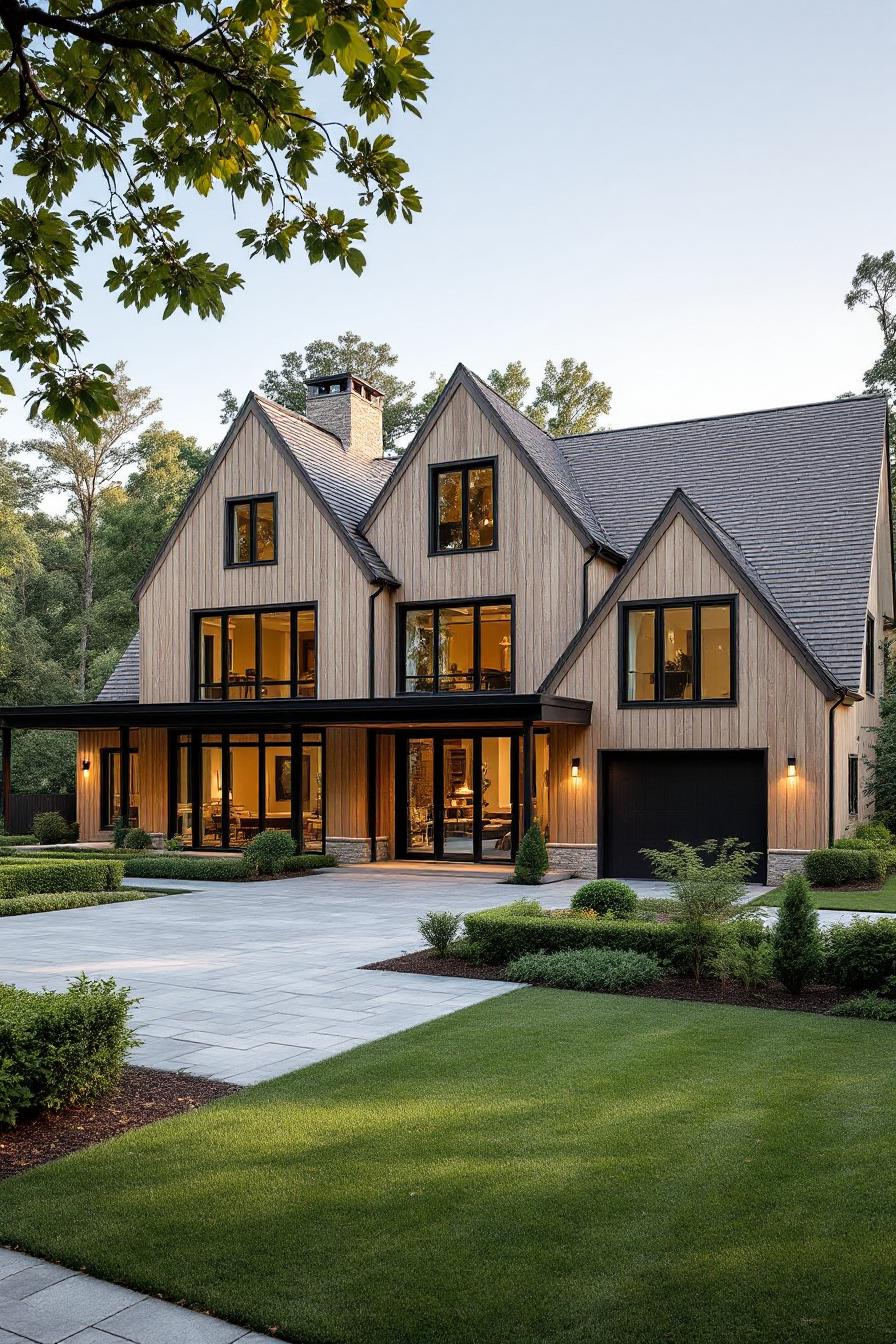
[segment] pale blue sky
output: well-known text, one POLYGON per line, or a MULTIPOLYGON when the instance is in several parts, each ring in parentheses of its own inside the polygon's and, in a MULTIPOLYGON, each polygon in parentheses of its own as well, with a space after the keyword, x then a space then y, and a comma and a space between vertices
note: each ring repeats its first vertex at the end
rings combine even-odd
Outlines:
MULTIPOLYGON (((618 426, 822 399, 860 386, 862 373, 878 352, 878 336, 870 315, 846 312, 842 299, 860 254, 896 246, 896 175, 893 171, 892 76, 896 54, 896 12, 890 0, 749 0, 644 0, 589 3, 585 0, 416 0, 416 13, 435 33, 431 65, 435 79, 423 121, 397 118, 392 126, 424 200, 424 214, 412 226, 372 224, 362 279, 323 265, 251 263, 233 239, 224 200, 190 207, 192 240, 239 266, 247 280, 221 324, 123 310, 100 286, 106 264, 88 259, 83 316, 95 358, 125 358, 133 377, 162 395, 165 422, 211 443, 221 435, 217 393, 228 384, 241 398, 284 350, 349 329, 393 344, 401 356, 400 372, 427 386, 430 369, 448 373, 459 359, 485 375, 494 364, 521 357, 537 373, 547 357, 582 357, 615 391, 609 424, 618 426)), ((28 432, 20 402, 4 416, 3 431, 11 439, 28 432)))

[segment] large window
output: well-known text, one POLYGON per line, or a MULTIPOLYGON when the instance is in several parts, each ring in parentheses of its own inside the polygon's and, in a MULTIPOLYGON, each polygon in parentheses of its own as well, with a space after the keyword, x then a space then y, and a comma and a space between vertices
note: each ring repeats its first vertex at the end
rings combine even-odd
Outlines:
POLYGON ((260 733, 180 733, 172 743, 172 766, 174 774, 170 828, 190 848, 242 849, 261 829, 282 829, 293 834, 302 850, 321 852, 325 844, 325 775, 324 740, 321 731, 307 731, 292 738, 289 732, 275 731, 260 733))
POLYGON ((494 549, 497 545, 497 492, 496 463, 492 460, 483 460, 443 467, 432 467, 430 475, 430 552, 435 553, 452 553, 494 549))
POLYGON ((245 566, 277 563, 277 533, 276 496, 270 495, 228 500, 226 504, 225 526, 226 530, 225 563, 231 566, 245 566))
POLYGON ((642 704, 732 703, 735 699, 735 598, 722 598, 632 605, 621 607, 621 699, 624 704, 642 704))
POLYGON ((194 614, 194 698, 204 700, 316 697, 316 613, 313 607, 244 610, 194 614))
POLYGON ((451 603, 399 609, 399 686, 402 691, 417 693, 438 693, 511 691, 513 687, 513 613, 511 599, 451 603))

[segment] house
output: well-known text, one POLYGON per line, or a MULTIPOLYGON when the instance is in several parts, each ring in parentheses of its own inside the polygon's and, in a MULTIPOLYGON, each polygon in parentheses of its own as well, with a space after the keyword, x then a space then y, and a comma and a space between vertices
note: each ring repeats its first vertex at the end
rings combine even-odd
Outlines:
POLYGON ((584 874, 644 875, 641 847, 736 834, 762 854, 761 876, 776 877, 868 815, 867 760, 884 674, 883 648, 895 612, 885 400, 872 396, 554 440, 460 365, 401 459, 383 459, 381 393, 351 373, 311 380, 305 417, 250 394, 136 591, 140 630, 95 703, 0 709, 8 789, 10 734, 16 727, 78 729, 77 804, 83 838, 104 836, 119 813, 159 836, 179 835, 193 849, 239 849, 260 827, 290 829, 303 849, 332 851, 345 861, 412 858, 507 863, 534 817, 546 831, 552 865, 584 874))

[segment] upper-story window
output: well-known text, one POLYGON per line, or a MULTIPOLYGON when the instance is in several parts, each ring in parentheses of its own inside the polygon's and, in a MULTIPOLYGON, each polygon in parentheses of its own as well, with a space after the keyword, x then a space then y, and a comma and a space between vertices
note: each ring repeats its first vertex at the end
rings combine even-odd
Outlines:
POLYGON ((437 555, 497 548, 497 467, 494 459, 480 459, 471 462, 431 467, 429 480, 430 538, 430 552, 437 555))
POLYGON ((876 651, 875 642, 875 621, 874 616, 868 613, 866 617, 865 673, 865 688, 867 693, 875 694, 876 651))
POLYGON ((316 608, 307 606, 279 609, 247 609, 194 613, 194 643, 193 648, 194 698, 202 700, 316 697, 316 608))
POLYGON ((226 504, 226 532, 225 563, 230 566, 274 564, 277 558, 277 524, 276 495, 267 495, 228 500, 226 504))
POLYGON ((621 701, 626 704, 733 703, 736 697, 735 620, 735 598, 685 599, 658 603, 625 605, 621 609, 621 701))
POLYGON ((514 641, 512 600, 507 597, 482 601, 450 602, 399 609, 399 689, 404 692, 433 693, 512 691, 514 641))

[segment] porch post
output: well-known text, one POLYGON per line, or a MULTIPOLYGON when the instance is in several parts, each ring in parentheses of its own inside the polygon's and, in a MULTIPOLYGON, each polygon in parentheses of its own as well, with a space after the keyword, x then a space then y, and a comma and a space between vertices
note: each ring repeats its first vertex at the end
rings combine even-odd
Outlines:
POLYGON ((2 805, 3 821, 7 832, 10 832, 11 780, 11 728, 5 725, 2 729, 2 805))
POLYGON ((370 843, 370 862, 374 864, 377 860, 377 800, 376 777, 378 735, 374 730, 367 728, 367 796, 368 828, 370 843))
POLYGON ((121 726, 119 731, 120 737, 120 813, 125 826, 130 828, 130 735, 128 726, 121 726))
POLYGON ((291 759, 290 774, 291 783, 290 798, 290 820, 292 837, 299 852, 304 850, 301 810, 302 804, 302 760, 303 750, 301 725, 293 724, 290 729, 290 755, 291 759))
POLYGON ((534 728, 532 723, 525 723, 523 730, 523 835, 531 827, 533 819, 533 787, 534 755, 534 728))

